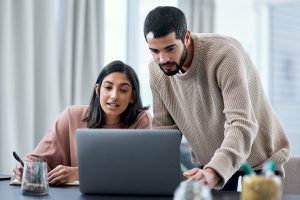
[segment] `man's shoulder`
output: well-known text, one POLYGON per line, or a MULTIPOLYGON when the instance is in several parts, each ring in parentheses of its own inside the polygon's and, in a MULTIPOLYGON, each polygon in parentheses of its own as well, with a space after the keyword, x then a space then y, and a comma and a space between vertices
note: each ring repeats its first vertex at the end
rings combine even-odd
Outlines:
POLYGON ((150 80, 157 81, 161 81, 162 79, 167 80, 168 77, 166 76, 160 68, 158 64, 153 60, 151 61, 150 61, 148 66, 149 68, 150 80))
POLYGON ((218 48, 221 46, 241 46, 241 43, 235 38, 230 36, 218 34, 216 33, 192 33, 192 37, 194 42, 197 44, 197 43, 201 43, 205 45, 214 45, 218 47, 218 48))
POLYGON ((157 71, 158 68, 159 70, 159 67, 157 63, 156 63, 154 59, 153 59, 149 62, 148 66, 150 73, 157 71))
POLYGON ((204 57, 215 63, 218 59, 222 59, 222 55, 230 53, 230 55, 234 55, 239 56, 241 52, 245 53, 245 51, 240 42, 236 39, 232 37, 213 33, 193 33, 192 36, 194 43, 194 49, 196 53, 199 53, 204 57), (213 58, 214 59, 209 59, 209 58, 213 58))
POLYGON ((192 37, 193 38, 197 38, 201 40, 205 40, 210 41, 208 40, 223 41, 229 41, 227 42, 237 41, 237 39, 233 37, 226 35, 219 34, 215 33, 191 33, 192 37))

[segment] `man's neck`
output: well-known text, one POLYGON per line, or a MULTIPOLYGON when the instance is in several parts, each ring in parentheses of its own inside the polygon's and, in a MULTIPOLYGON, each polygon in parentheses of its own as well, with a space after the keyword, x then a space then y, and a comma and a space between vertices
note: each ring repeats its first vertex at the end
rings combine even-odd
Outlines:
POLYGON ((191 37, 191 42, 189 46, 187 48, 187 57, 185 61, 180 70, 181 70, 182 73, 185 73, 190 67, 191 66, 194 54, 194 45, 193 40, 191 37))

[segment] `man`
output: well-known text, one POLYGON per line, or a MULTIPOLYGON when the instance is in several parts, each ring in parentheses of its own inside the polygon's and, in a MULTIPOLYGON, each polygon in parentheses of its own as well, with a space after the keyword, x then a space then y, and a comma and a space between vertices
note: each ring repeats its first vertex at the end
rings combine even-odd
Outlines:
POLYGON ((249 57, 239 42, 233 38, 212 34, 204 34, 192 33, 187 30, 186 19, 182 11, 174 7, 158 7, 148 13, 144 23, 144 35, 154 60, 149 64, 150 76, 150 81, 153 97, 153 107, 154 115, 153 124, 154 128, 178 128, 190 143, 194 158, 204 167, 188 170, 183 175, 217 189, 236 190, 239 170, 243 162, 247 162, 255 169, 261 169, 263 164, 268 160, 274 160, 277 165, 277 172, 284 177, 283 164, 288 161, 290 150, 290 145, 280 121, 274 112, 264 93, 261 81, 257 72, 249 57))

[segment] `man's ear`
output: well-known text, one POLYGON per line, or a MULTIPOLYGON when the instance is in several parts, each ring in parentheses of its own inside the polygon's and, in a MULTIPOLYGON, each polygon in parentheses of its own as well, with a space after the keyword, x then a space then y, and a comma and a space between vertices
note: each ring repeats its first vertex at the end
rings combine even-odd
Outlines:
POLYGON ((100 84, 96 83, 98 84, 95 84, 95 91, 97 96, 101 95, 100 94, 100 84))
POLYGON ((185 35, 185 43, 186 47, 190 45, 191 41, 191 32, 189 31, 187 31, 185 35))

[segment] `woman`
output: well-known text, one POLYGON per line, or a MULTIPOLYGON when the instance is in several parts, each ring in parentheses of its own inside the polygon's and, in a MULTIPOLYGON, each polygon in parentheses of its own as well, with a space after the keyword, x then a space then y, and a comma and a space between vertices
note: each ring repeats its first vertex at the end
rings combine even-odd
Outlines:
MULTIPOLYGON (((117 128, 140 129, 149 129, 152 125, 152 118, 149 112, 147 111, 148 107, 143 107, 140 95, 140 91, 138 78, 134 70, 129 66, 120 61, 114 61, 107 65, 100 73, 96 82, 90 105, 71 106, 64 110, 30 156, 26 156, 25 160, 33 160, 41 156, 48 165, 48 177, 50 184, 57 185, 79 180, 77 159, 76 152, 76 135, 75 133, 77 128, 117 128)), ((19 164, 13 169, 17 179, 20 181, 23 173, 23 167, 19 164)))

